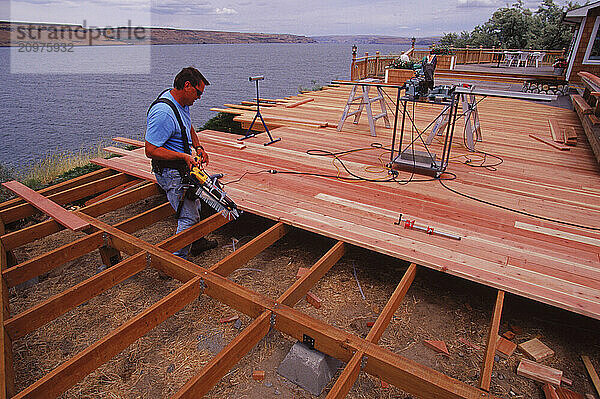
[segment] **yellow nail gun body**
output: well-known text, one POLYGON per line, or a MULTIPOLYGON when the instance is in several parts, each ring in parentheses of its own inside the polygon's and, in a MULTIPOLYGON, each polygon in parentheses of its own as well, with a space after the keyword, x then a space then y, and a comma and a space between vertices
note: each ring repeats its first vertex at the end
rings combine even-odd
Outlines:
POLYGON ((228 196, 224 190, 222 184, 219 180, 224 174, 208 175, 203 168, 196 166, 191 169, 189 176, 188 193, 194 198, 200 198, 211 207, 222 214, 229 219, 235 219, 239 217, 242 211, 238 209, 235 203, 228 196))

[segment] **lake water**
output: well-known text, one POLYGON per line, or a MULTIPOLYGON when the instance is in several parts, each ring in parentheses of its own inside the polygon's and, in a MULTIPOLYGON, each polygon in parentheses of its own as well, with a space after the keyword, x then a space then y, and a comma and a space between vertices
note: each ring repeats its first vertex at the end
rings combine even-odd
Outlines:
MULTIPOLYGON (((2 89, 0 95, 4 109, 0 114, 0 164, 15 167, 25 166, 49 153, 76 151, 83 148, 94 148, 116 136, 122 136, 143 139, 147 107, 164 88, 172 87, 173 78, 183 66, 196 66, 211 83, 202 97, 191 109, 194 126, 200 127, 215 114, 210 108, 255 98, 255 83, 247 81, 249 76, 264 75, 266 80, 260 82, 260 96, 266 98, 279 98, 297 94, 300 87, 305 88, 326 84, 336 79, 349 79, 352 46, 335 44, 238 44, 224 45, 191 45, 151 46, 149 73, 132 73, 142 56, 136 46, 98 47, 76 47, 70 57, 60 59, 74 73, 37 73, 51 70, 45 63, 53 62, 61 56, 54 54, 52 58, 40 54, 31 67, 32 73, 11 73, 10 60, 16 49, 0 48, 0 74, 2 78, 2 89), (112 73, 93 74, 76 72, 88 69, 96 63, 110 64, 112 73)), ((380 52, 384 54, 398 54, 408 46, 360 45, 359 54, 380 52)))

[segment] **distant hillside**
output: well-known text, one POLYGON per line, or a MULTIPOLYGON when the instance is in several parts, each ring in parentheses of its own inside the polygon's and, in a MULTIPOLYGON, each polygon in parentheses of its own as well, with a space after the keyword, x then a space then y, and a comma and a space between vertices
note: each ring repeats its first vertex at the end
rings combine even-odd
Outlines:
MULTIPOLYGON (((329 35, 325 36, 314 36, 310 37, 319 43, 357 44, 370 44, 403 45, 411 45, 411 38, 405 37, 388 36, 366 35, 329 35)), ((416 38, 415 45, 430 45, 440 40, 440 37, 423 37, 421 38, 416 38)))
POLYGON ((316 43, 316 41, 308 37, 288 34, 271 34, 192 30, 186 30, 167 28, 122 27, 111 29, 97 29, 89 30, 80 25, 12 22, 0 21, 0 46, 19 46, 18 42, 57 43, 69 43, 75 45, 164 44, 222 44, 245 43, 316 43))

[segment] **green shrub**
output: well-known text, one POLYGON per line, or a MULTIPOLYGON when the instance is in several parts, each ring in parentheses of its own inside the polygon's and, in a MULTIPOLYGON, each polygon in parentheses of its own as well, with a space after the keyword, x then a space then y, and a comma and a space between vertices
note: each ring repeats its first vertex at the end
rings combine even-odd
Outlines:
POLYGON ((241 123, 233 120, 235 116, 234 114, 219 112, 217 115, 207 121, 203 126, 201 130, 212 130, 243 135, 247 132, 241 127, 241 123))
POLYGON ((403 61, 399 58, 397 58, 390 64, 389 68, 394 69, 401 69, 414 70, 415 68, 415 63, 412 61, 403 61))

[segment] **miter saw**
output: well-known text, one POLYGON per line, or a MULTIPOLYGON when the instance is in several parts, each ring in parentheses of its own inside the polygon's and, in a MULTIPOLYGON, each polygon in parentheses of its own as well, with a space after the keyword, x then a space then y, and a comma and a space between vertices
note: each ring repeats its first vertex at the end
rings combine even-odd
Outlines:
MULTIPOLYGON (((223 177, 222 173, 210 175, 200 166, 193 166, 188 176, 184 176, 184 187, 186 187, 186 197, 193 200, 199 198, 225 217, 229 219, 235 219, 239 217, 242 211, 238 209, 236 204, 228 196, 224 190, 223 184, 218 180, 223 177)), ((178 217, 181 210, 183 200, 179 205, 177 212, 178 217)))

